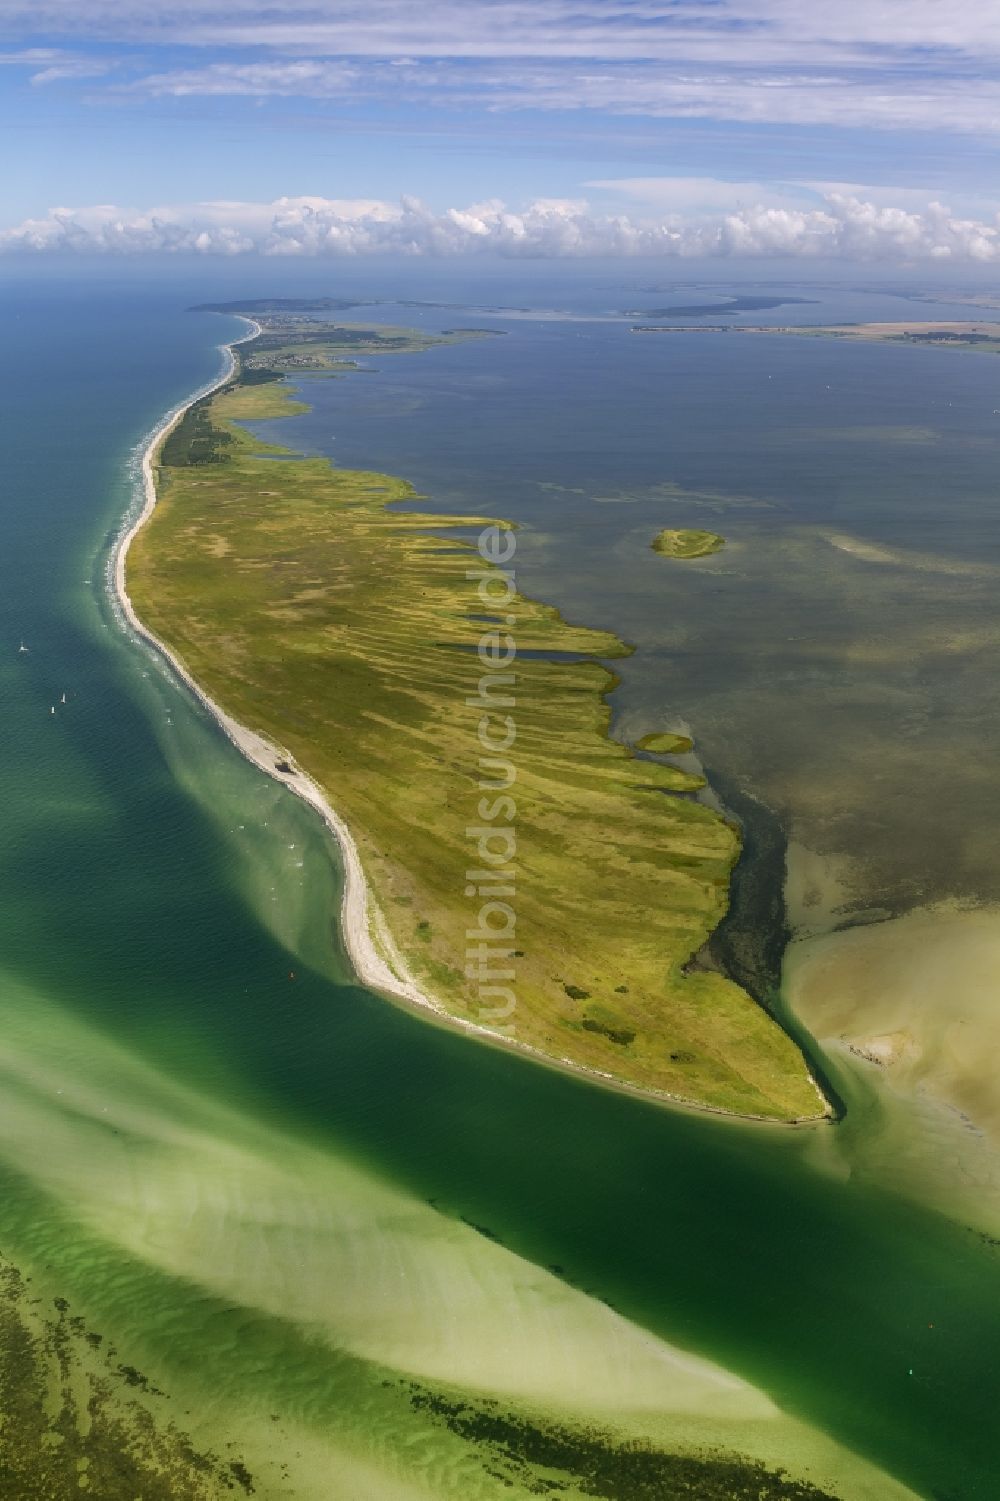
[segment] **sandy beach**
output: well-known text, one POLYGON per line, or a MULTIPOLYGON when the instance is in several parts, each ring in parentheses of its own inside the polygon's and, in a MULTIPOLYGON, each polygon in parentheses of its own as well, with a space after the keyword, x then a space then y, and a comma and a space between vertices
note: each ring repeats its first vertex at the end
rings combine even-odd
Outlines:
POLYGON ((165 660, 244 757, 316 809, 336 840, 342 861, 344 881, 340 923, 347 955, 362 985, 450 1026, 545 1065, 583 1076, 612 1089, 674 1107, 767 1126, 794 1127, 829 1122, 833 1113, 813 1080, 822 1109, 815 1116, 799 1121, 777 1121, 691 1101, 671 1094, 626 1084, 609 1074, 548 1053, 453 1014, 420 987, 409 970, 372 895, 353 836, 320 787, 298 766, 289 752, 232 718, 201 686, 171 649, 140 620, 125 585, 128 549, 156 506, 155 457, 161 445, 195 402, 225 386, 236 369, 235 347, 256 337, 262 330, 254 320, 245 318, 249 331, 241 338, 220 346, 225 365, 218 376, 167 413, 150 435, 140 458, 143 503, 135 519, 123 530, 110 558, 109 579, 114 599, 129 630, 165 660))
POLYGON ((246 758, 315 808, 337 840, 344 866, 344 893, 341 914, 341 925, 349 958, 363 984, 440 1015, 444 1019, 486 1034, 486 1030, 451 1017, 416 985, 397 952, 381 914, 372 903, 355 842, 347 826, 330 805, 320 788, 296 766, 289 753, 233 719, 206 693, 175 654, 141 622, 126 588, 127 551, 157 503, 154 463, 158 449, 194 403, 228 383, 236 368, 235 346, 259 335, 260 326, 248 318, 249 331, 244 338, 222 346, 226 364, 218 377, 168 413, 152 433, 140 457, 144 506, 120 538, 113 553, 111 573, 115 596, 129 628, 167 660, 176 673, 246 758), (279 771, 278 763, 291 767, 290 772, 279 771))

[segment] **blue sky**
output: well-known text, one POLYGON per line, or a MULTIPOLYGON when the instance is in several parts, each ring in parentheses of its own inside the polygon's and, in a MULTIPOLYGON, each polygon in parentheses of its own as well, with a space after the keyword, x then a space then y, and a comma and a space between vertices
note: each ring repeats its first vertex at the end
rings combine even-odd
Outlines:
POLYGON ((945 0, 346 0, 177 0, 162 6, 139 0, 0 0, 0 122, 7 148, 0 200, 0 247, 25 250, 80 248, 277 254, 472 253, 486 245, 508 254, 838 255, 850 259, 990 261, 999 257, 1000 7, 945 0))

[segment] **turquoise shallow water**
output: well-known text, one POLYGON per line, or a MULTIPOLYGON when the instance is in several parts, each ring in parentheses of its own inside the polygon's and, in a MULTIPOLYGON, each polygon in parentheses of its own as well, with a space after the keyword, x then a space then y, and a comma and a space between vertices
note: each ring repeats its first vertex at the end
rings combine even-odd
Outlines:
MULTIPOLYGON (((3 372, 5 417, 0 760, 0 958, 7 1043, 25 1033, 71 1063, 114 1043, 202 1101, 244 1112, 263 1132, 286 1133, 474 1224, 665 1337, 717 1360, 928 1496, 963 1498, 995 1495, 1000 1335, 997 1253, 970 1230, 820 1168, 816 1134, 755 1129, 651 1108, 469 1043, 396 1010, 353 984, 334 939, 335 868, 315 819, 247 765, 118 627, 104 595, 99 561, 131 497, 127 455, 160 413, 217 368, 216 340, 233 325, 179 311, 196 296, 187 289, 115 289, 93 284, 4 289, 10 345, 3 372)), ((296 433, 337 432, 339 461, 399 470, 458 508, 489 468, 496 478, 487 499, 503 514, 525 514, 540 477, 539 442, 526 458, 516 433, 541 430, 538 390, 517 394, 518 334, 393 366, 392 382, 330 384, 296 433), (454 415, 452 448, 442 451, 443 415, 461 377, 491 394, 472 418, 454 415), (405 387, 422 409, 391 424, 405 387)), ((686 411, 669 446, 621 386, 628 450, 615 469, 610 388, 587 456, 572 446, 574 385, 549 410, 546 482, 581 487, 592 504, 548 516, 528 565, 535 580, 587 622, 629 631, 632 553, 614 565, 622 527, 592 493, 666 482, 755 495, 745 456, 761 418, 698 459, 690 384, 736 380, 695 350, 686 411)), ((229 1388, 288 1387, 292 1334, 176 1280, 144 1270, 20 1170, 16 1119, 7 1113, 1 1246, 43 1259, 80 1299, 131 1287, 142 1339, 177 1363, 225 1349, 229 1388)), ((695 642, 686 669, 669 669, 666 637, 625 683, 638 707, 654 692, 699 724, 695 642)), ((980 360, 931 355, 970 402, 979 400, 980 360)), ((828 483, 838 526, 868 526, 844 476, 828 483)), ((524 352, 567 336, 562 325, 527 332, 524 352)), ((664 502, 644 498, 631 528, 662 518, 664 502)), ((650 389, 662 354, 643 349, 640 388, 650 389)), ((815 379, 850 352, 809 352, 815 379)), ((993 546, 990 516, 975 548, 964 531, 955 553, 993 546)), ((609 351, 585 365, 591 395, 609 351)), ((837 425, 857 425, 848 394, 837 425)), ((587 385, 574 353, 562 367, 587 385)), ((879 425, 900 424, 898 413, 878 411, 879 425)))

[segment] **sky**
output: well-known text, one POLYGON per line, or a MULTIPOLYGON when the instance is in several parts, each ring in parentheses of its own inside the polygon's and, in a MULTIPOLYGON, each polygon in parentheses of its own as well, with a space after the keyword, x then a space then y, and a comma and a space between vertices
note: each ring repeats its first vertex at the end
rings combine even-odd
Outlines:
POLYGON ((0 191, 0 254, 335 257, 416 256, 783 258, 986 268, 1000 257, 1000 5, 974 0, 313 0, 31 0, 0 0, 0 123, 5 143, 0 191))

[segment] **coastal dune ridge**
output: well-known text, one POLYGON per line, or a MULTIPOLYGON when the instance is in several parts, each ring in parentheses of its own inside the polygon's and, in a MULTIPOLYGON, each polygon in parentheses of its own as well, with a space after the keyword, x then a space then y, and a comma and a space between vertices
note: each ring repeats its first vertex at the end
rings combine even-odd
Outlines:
POLYGON ((312 807, 336 840, 344 872, 339 922, 347 957, 361 985, 444 1025, 551 1067, 585 1077, 614 1090, 679 1108, 762 1125, 800 1126, 828 1123, 834 1114, 810 1071, 806 1076, 818 1102, 815 1113, 782 1119, 677 1095, 662 1087, 634 1084, 590 1064, 540 1048, 454 1013, 418 983, 395 941, 366 876, 355 837, 320 786, 303 771, 290 751, 235 719, 205 690, 182 660, 139 616, 127 589, 126 570, 129 550, 157 507, 156 460, 161 447, 196 402, 221 392, 238 372, 237 348, 262 334, 261 324, 246 314, 236 315, 249 326, 246 335, 219 345, 225 361, 219 374, 167 413, 145 441, 139 464, 142 503, 133 519, 125 525, 108 561, 109 589, 121 623, 165 662, 246 759, 312 807))

